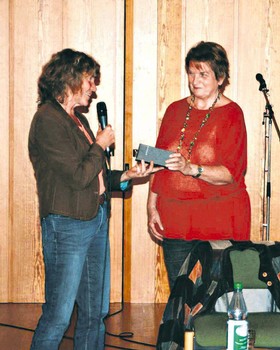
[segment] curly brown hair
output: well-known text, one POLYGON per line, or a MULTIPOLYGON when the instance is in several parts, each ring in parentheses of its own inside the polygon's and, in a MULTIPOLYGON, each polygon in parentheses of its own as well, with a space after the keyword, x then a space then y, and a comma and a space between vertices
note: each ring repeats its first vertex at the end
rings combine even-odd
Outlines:
POLYGON ((93 76, 95 79, 95 84, 98 85, 100 80, 100 65, 90 56, 82 52, 68 48, 52 55, 50 60, 43 66, 41 75, 38 80, 38 106, 40 106, 48 100, 56 100, 61 103, 63 103, 66 96, 68 88, 74 93, 78 92, 81 88, 82 82, 84 76, 93 76))

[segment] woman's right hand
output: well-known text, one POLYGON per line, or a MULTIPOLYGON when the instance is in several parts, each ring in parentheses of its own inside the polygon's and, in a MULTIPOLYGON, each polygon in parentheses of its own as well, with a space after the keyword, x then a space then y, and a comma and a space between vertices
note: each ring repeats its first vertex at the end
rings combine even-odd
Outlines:
POLYGON ((158 226, 161 230, 163 230, 163 226, 161 221, 160 216, 155 206, 151 206, 150 208, 149 205, 147 210, 148 212, 148 230, 151 235, 158 240, 163 241, 163 235, 158 231, 156 227, 158 226))
POLYGON ((104 129, 103 131, 100 126, 97 132, 96 139, 96 143, 100 145, 103 149, 104 150, 106 150, 106 148, 111 146, 115 141, 115 135, 114 130, 113 130, 111 125, 107 125, 104 129))

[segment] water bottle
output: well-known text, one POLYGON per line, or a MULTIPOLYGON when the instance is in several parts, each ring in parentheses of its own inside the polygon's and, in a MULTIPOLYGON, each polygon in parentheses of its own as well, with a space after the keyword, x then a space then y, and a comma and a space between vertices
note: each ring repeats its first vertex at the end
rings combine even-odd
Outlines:
POLYGON ((234 292, 230 303, 228 309, 227 346, 227 350, 248 350, 248 332, 247 309, 246 304, 242 292, 243 286, 241 282, 235 282, 234 285, 234 292))

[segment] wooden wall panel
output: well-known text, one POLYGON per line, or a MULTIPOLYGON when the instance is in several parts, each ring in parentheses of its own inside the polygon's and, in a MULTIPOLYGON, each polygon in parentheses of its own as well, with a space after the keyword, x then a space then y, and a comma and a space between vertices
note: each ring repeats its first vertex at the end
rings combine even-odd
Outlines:
MULTIPOLYGON (((134 0, 133 62, 133 111, 132 118, 133 148, 137 150, 139 143, 149 144, 155 142, 157 122, 157 2, 146 0, 134 0)), ((156 245, 152 242, 147 231, 146 200, 148 189, 148 183, 133 187, 132 208, 131 255, 131 299, 135 302, 154 302, 155 280, 154 276, 156 263, 155 256, 156 245)))
MULTIPOLYGON (((1 166, 0 175, 0 220, 1 224, 0 233, 0 266, 1 270, 0 277, 0 295, 2 300, 8 300, 9 269, 7 268, 9 265, 9 253, 10 249, 9 238, 9 106, 10 108, 9 99, 9 88, 10 84, 9 77, 10 70, 9 57, 9 49, 1 50, 0 63, 0 85, 2 100, 2 104, 0 122, 1 122, 0 133, 1 146, 0 151, 1 166)), ((0 11, 1 15, 0 26, 0 48, 9 48, 9 3, 7 2, 0 1, 0 11)))
MULTIPOLYGON (((125 35, 125 69, 124 73, 125 77, 124 84, 125 82, 124 97, 124 126, 125 130, 124 155, 124 160, 127 165, 131 166, 133 157, 132 134, 133 97, 133 27, 134 29, 133 21, 134 5, 133 0, 125 2, 125 29, 124 27, 125 35)), ((124 237, 123 252, 124 256, 123 267, 123 279, 125 283, 124 286, 123 297, 124 301, 129 302, 131 299, 131 251, 132 253, 131 236, 132 226, 131 217, 132 201, 131 192, 125 195, 124 208, 124 237)))
POLYGON ((270 40, 270 26, 268 14, 269 14, 272 2, 258 1, 258 7, 254 1, 241 2, 239 6, 239 20, 238 53, 236 60, 238 63, 238 79, 237 84, 238 100, 244 111, 248 134, 248 169, 246 178, 252 206, 252 224, 251 237, 255 240, 261 240, 263 231, 262 225, 263 173, 264 149, 265 130, 262 124, 263 120, 263 113, 265 104, 263 96, 259 89, 259 83, 255 80, 256 73, 261 72, 265 78, 275 64, 275 62, 269 62, 271 41, 270 40), (246 25, 246 36, 242 36, 242 30, 246 25), (248 26, 248 10, 251 9, 250 21, 248 26))
MULTIPOLYGON (((102 79, 98 91, 98 100, 94 101, 87 115, 94 132, 97 128, 96 101, 103 101, 107 103, 108 117, 116 132, 116 149, 111 168, 122 168, 125 149, 126 162, 131 163, 131 148, 137 148, 140 142, 154 144, 163 114, 169 103, 189 94, 184 66, 184 58, 190 47, 200 40, 208 40, 220 42, 227 50, 231 66, 231 83, 226 90, 226 95, 239 103, 243 109, 248 132, 248 170, 246 178, 252 206, 252 240, 262 240, 263 152, 264 132, 262 122, 265 103, 255 77, 256 73, 262 73, 267 83, 276 118, 280 124, 280 94, 278 80, 280 71, 279 46, 280 0, 152 0, 76 0, 59 1, 55 0, 1 0, 0 4, 1 56, 0 60, 1 76, 2 106, 0 136, 1 140, 0 205, 1 233, 0 250, 0 301, 29 302, 42 301, 44 297, 44 277, 35 182, 27 151, 27 140, 30 123, 36 109, 37 81, 42 65, 49 59, 51 54, 65 47, 71 47, 92 54, 101 64, 102 79), (123 147, 123 132, 128 138, 123 147), (126 6, 126 24, 125 28, 124 10, 126 6)), ((139 302, 165 302, 169 294, 161 250, 150 238, 147 231, 146 204, 148 184, 135 185, 131 198, 125 204, 125 242, 126 248, 125 295, 126 301, 139 302)), ((112 254, 112 286, 111 301, 121 301, 122 258, 123 202, 120 196, 114 199, 110 231, 112 254)), ((272 139, 272 186, 270 239, 280 240, 280 204, 279 200, 280 186, 279 168, 280 164, 279 138, 273 126, 272 139)))
POLYGON ((12 106, 10 129, 10 170, 10 189, 11 223, 10 237, 11 243, 11 256, 9 294, 10 299, 22 302, 27 301, 31 298, 37 300, 43 295, 42 288, 42 260, 38 262, 36 254, 40 252, 39 248, 41 244, 37 234, 38 230, 38 219, 33 220, 34 215, 37 211, 36 199, 33 182, 29 181, 33 174, 28 157, 27 143, 30 120, 36 109, 36 81, 38 76, 37 61, 37 19, 38 7, 32 0, 26 1, 23 7, 21 1, 14 0, 11 4, 11 10, 13 17, 13 25, 11 29, 11 37, 10 44, 11 52, 10 56, 12 68, 11 77, 13 83, 10 90, 12 106), (19 20, 24 17, 25 21, 19 20))
POLYGON ((250 194, 252 210, 252 226, 251 235, 254 240, 259 240, 262 230, 261 224, 262 220, 262 194, 263 148, 262 125, 261 96, 258 90, 259 86, 255 78, 256 73, 263 69, 265 62, 264 52, 265 42, 266 23, 264 21, 258 22, 265 11, 265 2, 261 2, 258 6, 254 6, 253 0, 247 3, 240 3, 239 10, 239 22, 238 51, 236 59, 238 63, 238 76, 237 87, 239 102, 243 109, 245 117, 248 133, 248 167, 246 179, 248 190, 250 194), (249 7, 251 8, 250 24, 247 28, 247 34, 245 38, 241 35, 241 31, 248 19, 247 11, 249 7), (260 36, 256 28, 259 28, 263 35, 260 36), (259 140, 258 144, 255 140, 259 140))
MULTIPOLYGON (((279 18, 280 14, 280 1, 271 1, 266 11, 267 35, 267 45, 262 49, 266 54, 265 67, 260 70, 266 80, 269 91, 269 99, 271 104, 272 104, 275 117, 279 129, 277 134, 275 125, 273 122, 272 130, 271 173, 271 186, 272 190, 271 199, 271 215, 270 238, 272 240, 280 240, 280 178, 279 174, 280 164, 280 137, 279 133, 280 125, 280 86, 278 77, 280 66, 280 22, 279 18)), ((265 105, 264 97, 262 97, 260 111, 264 111, 265 105)))

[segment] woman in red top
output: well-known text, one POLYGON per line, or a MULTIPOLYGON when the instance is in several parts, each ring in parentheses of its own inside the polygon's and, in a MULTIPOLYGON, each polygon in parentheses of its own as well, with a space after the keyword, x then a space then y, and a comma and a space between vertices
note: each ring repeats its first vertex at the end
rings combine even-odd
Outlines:
POLYGON ((225 239, 242 240, 248 240, 250 236, 250 203, 244 179, 247 163, 247 137, 243 113, 240 107, 223 94, 224 88, 228 84, 229 72, 229 64, 226 52, 220 45, 212 42, 201 42, 188 52, 185 61, 191 95, 173 103, 167 108, 159 133, 156 145, 159 148, 175 151, 166 162, 166 169, 152 175, 148 200, 148 223, 150 235, 163 242, 164 257, 171 289, 182 264, 192 245, 192 240, 221 240, 225 239))

